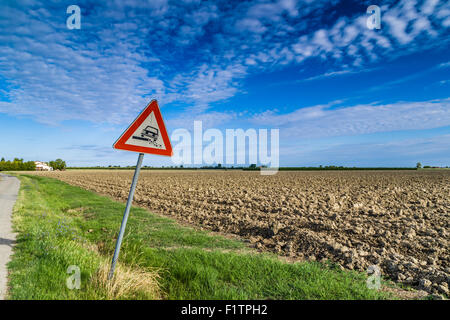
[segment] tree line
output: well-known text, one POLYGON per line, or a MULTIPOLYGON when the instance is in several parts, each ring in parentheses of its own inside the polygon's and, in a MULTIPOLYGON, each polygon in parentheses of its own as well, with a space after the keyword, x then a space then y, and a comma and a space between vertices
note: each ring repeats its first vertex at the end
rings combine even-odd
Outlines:
POLYGON ((34 161, 30 161, 24 162, 23 159, 16 158, 12 161, 8 160, 7 162, 4 158, 1 158, 0 163, 0 171, 34 171, 36 168, 34 161))
MULTIPOLYGON (((20 158, 16 158, 15 157, 13 161, 8 160, 7 162, 3 156, 0 161, 0 171, 34 171, 36 170, 36 166, 34 161, 29 161, 25 162, 20 158)), ((55 170, 65 170, 66 168, 66 162, 61 159, 56 159, 55 161, 51 161, 47 164, 55 170)))

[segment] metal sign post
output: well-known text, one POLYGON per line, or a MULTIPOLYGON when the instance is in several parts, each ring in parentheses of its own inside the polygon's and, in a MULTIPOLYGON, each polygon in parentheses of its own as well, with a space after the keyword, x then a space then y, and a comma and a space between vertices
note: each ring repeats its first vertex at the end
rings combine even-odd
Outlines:
POLYGON ((110 270, 108 276, 108 281, 113 278, 115 268, 118 258, 131 206, 140 171, 142 164, 144 153, 161 155, 166 156, 172 156, 173 153, 171 144, 158 104, 156 100, 152 100, 131 124, 113 145, 114 149, 130 151, 135 152, 139 152, 139 156, 131 186, 122 222, 116 244, 110 270))
POLYGON ((111 265, 110 271, 108 275, 108 280, 111 280, 114 274, 115 267, 119 256, 121 245, 123 238, 127 222, 137 183, 144 156, 144 154, 140 152, 138 159, 135 171, 130 190, 124 214, 119 233, 116 243, 114 254, 111 265))

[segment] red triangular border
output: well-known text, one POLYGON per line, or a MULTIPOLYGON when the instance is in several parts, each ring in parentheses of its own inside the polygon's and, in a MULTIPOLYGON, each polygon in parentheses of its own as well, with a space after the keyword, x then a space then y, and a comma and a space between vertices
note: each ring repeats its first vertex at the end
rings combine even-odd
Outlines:
POLYGON ((158 104, 156 100, 152 100, 149 104, 139 115, 133 122, 125 131, 113 145, 113 148, 123 150, 136 152, 143 153, 154 154, 168 156, 172 156, 173 153, 172 148, 165 126, 158 104), (166 149, 159 149, 155 148, 130 145, 125 143, 130 137, 145 120, 153 111, 160 130, 164 144, 166 149))

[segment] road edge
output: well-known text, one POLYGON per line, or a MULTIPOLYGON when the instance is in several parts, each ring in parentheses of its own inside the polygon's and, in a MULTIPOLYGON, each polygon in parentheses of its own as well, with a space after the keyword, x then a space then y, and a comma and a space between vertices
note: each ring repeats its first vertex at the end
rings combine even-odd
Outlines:
POLYGON ((8 264, 11 260, 11 256, 13 253, 13 248, 15 244, 16 237, 12 227, 12 215, 15 204, 18 198, 21 182, 17 177, 0 173, 0 199, 3 203, 0 202, 0 300, 5 300, 8 293, 8 264))

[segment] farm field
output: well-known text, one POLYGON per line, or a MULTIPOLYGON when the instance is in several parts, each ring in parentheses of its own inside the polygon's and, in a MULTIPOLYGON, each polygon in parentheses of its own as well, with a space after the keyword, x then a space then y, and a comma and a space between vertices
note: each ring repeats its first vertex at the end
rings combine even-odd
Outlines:
MULTIPOLYGON (((142 171, 137 188, 134 204, 208 230, 238 235, 248 240, 257 248, 263 251, 271 251, 294 260, 332 260, 343 268, 365 271, 371 264, 380 266, 382 275, 389 279, 433 293, 448 295, 450 280, 449 247, 450 171, 379 171, 281 172, 273 176, 262 176, 257 172, 235 171, 155 171, 142 171)), ((63 181, 122 201, 126 200, 133 171, 83 170, 60 172, 37 172, 33 174, 57 178, 63 181)))
MULTIPOLYGON (((114 279, 106 280, 125 204, 58 180, 34 175, 19 175, 21 187, 13 214, 13 223, 17 236, 17 243, 9 267, 8 299, 46 299, 92 299, 96 300, 113 299, 175 299, 179 300, 268 299, 343 299, 348 300, 407 299, 434 298, 421 292, 406 291, 382 279, 379 290, 367 287, 367 273, 341 270, 331 263, 305 262, 292 263, 280 260, 275 254, 258 252, 243 241, 178 224, 172 219, 155 214, 144 208, 132 207, 114 279), (68 285, 68 269, 79 268, 80 275, 78 291, 68 285)), ((177 314, 176 307, 169 311, 177 314)))

